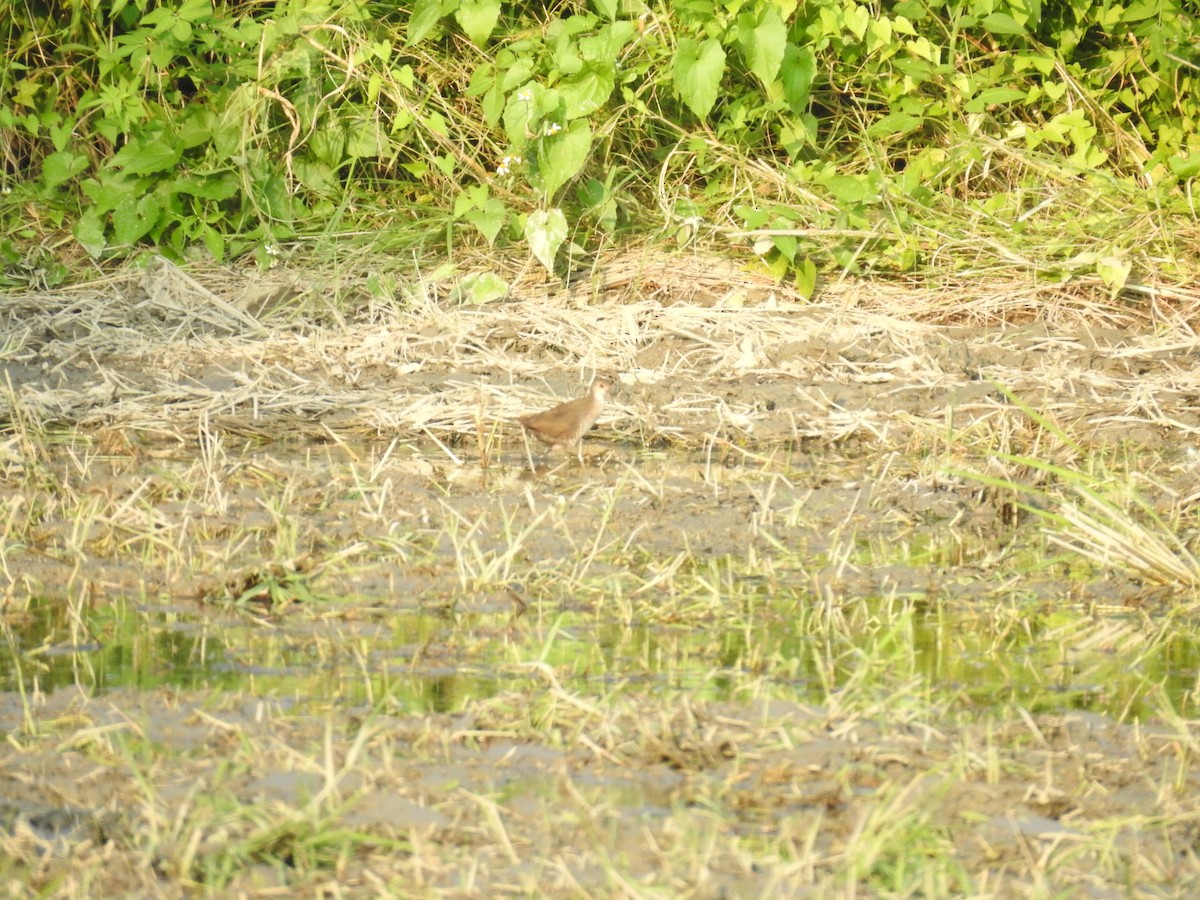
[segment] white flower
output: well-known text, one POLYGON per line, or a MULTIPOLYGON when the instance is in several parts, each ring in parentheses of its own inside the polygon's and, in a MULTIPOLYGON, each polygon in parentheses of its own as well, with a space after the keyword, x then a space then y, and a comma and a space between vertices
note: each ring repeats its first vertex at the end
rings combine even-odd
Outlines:
POLYGON ((561 126, 557 123, 551 123, 546 127, 545 134, 548 136, 552 136, 556 134, 561 130, 561 126))

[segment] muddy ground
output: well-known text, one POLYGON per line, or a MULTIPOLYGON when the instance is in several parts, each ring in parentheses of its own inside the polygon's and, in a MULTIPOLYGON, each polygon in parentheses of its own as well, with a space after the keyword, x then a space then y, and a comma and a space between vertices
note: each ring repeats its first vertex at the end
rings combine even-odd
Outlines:
MULTIPOLYGON (((1044 316, 1030 317, 1028 300, 967 306, 979 323, 921 324, 884 308, 915 301, 894 288, 841 284, 810 304, 735 272, 642 273, 637 280, 477 307, 444 305, 436 284, 334 310, 302 276, 211 277, 208 287, 165 265, 88 290, 0 299, 0 345, 9 433, 0 447, 5 635, 22 665, 5 665, 1 717, 12 737, 0 755, 0 881, 57 895, 174 896, 191 889, 250 895, 852 896, 857 895, 1185 896, 1199 889, 1197 732, 1185 687, 1170 695, 1183 715, 1143 721, 1121 702, 1020 714, 971 688, 969 669, 950 668, 946 695, 913 688, 911 712, 890 700, 810 703, 821 681, 805 664, 776 684, 788 640, 727 665, 739 688, 711 690, 714 644, 687 644, 671 681, 627 646, 580 669, 524 650, 553 643, 564 619, 597 647, 609 628, 649 627, 663 646, 671 628, 725 635, 737 629, 683 574, 710 564, 727 594, 788 599, 782 618, 825 604, 832 626, 878 628, 879 606, 828 613, 847 596, 973 608, 1021 594, 1020 619, 1051 619, 1058 606, 1091 611, 1104 656, 1141 652, 1145 621, 1188 593, 1117 568, 1082 571, 1069 561, 1025 571, 1017 588, 998 576, 1017 536, 1038 530, 1013 496, 967 474, 1044 479, 1045 473, 1005 455, 1076 465, 1093 454, 1129 462, 1153 508, 1179 510, 1198 494, 1189 444, 1200 423, 1195 335, 1152 302, 1130 310, 1043 289, 1044 316), (305 657, 319 675, 286 695, 256 688, 262 645, 224 637, 237 688, 115 687, 73 662, 72 687, 40 688, 37 650, 102 644, 116 633, 78 624, 119 596, 150 617, 231 624, 322 648, 305 657), (576 393, 595 370, 619 373, 621 389, 587 441, 587 465, 525 445, 513 419, 576 393), (454 685, 446 697, 373 694, 381 670, 454 685), (50 625, 29 612, 33 599, 60 598, 70 614, 50 625), (399 613, 420 617, 419 634, 390 632, 399 613), (932 873, 912 878, 912 858, 940 861, 932 873), (361 661, 328 663, 362 645, 361 661)), ((1071 648, 1079 682, 1104 680, 1071 648)), ((830 668, 853 684, 853 653, 830 668)))

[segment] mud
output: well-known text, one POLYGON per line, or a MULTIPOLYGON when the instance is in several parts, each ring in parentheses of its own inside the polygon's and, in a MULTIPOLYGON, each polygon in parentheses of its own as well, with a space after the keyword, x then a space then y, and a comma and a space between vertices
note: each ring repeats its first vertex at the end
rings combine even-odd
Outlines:
POLYGON ((1045 479, 1019 457, 1128 467, 1151 508, 1179 513, 1197 493, 1188 442, 1200 424, 1194 340, 1182 332, 996 323, 984 328, 916 325, 844 304, 675 307, 658 299, 557 310, 547 325, 532 301, 449 311, 418 307, 326 326, 254 330, 240 316, 195 315, 145 282, 96 307, 71 296, 5 301, 7 435, 0 446, 4 655, 0 715, 12 737, 0 757, 0 844, 13 862, 4 877, 66 896, 86 896, 78 866, 101 865, 107 894, 171 895, 180 881, 222 892, 323 891, 333 882, 352 893, 636 895, 645 889, 706 897, 938 892, 1185 895, 1200 885, 1196 846, 1195 684, 1199 651, 1189 635, 1148 634, 1183 593, 1067 556, 1021 561, 1045 542, 1021 498, 970 472, 1045 479), (591 368, 622 372, 622 389, 586 443, 586 465, 523 444, 514 417, 575 393, 591 368), (950 881, 915 888, 895 847, 957 866, 950 881), (324 852, 314 834, 355 832, 354 851, 324 852), (837 704, 876 678, 880 704, 837 704))

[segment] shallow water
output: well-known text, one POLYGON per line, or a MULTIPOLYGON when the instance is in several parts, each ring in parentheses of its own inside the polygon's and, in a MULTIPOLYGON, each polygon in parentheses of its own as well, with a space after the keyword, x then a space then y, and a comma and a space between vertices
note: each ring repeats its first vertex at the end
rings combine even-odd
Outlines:
POLYGON ((1162 691, 1179 710, 1193 709, 1200 653, 1187 637, 1146 639, 1144 613, 1119 607, 1138 585, 1097 572, 1081 587, 1079 565, 1041 559, 1045 545, 1031 522, 1016 527, 971 483, 950 482, 903 458, 781 451, 764 456, 603 451, 584 467, 552 457, 533 475, 518 456, 497 456, 488 468, 449 465, 445 456, 399 445, 282 445, 236 451, 218 445, 196 455, 103 456, 81 443, 46 449, 38 477, 3 489, 12 535, 25 512, 23 539, 8 541, 4 558, 10 601, 2 622, 9 652, 0 654, 0 690, 159 688, 246 689, 310 703, 370 703, 387 694, 414 710, 448 710, 501 689, 513 673, 548 665, 567 689, 594 691, 624 682, 657 684, 712 699, 734 699, 750 688, 810 702, 867 678, 882 691, 935 691, 975 703, 1130 713, 1149 691, 1162 691))

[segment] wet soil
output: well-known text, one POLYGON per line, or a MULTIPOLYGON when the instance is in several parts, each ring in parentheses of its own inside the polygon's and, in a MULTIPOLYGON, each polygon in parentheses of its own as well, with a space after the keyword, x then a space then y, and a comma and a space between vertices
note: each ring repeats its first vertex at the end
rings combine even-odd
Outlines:
POLYGON ((62 896, 86 896, 79 867, 100 866, 108 894, 172 895, 181 881, 222 891, 381 894, 636 896, 656 890, 702 897, 879 893, 1179 895, 1198 889, 1195 688, 1200 654, 1190 640, 1146 635, 1188 591, 1062 555, 1025 562, 1042 527, 1017 496, 978 475, 1045 480, 1022 456, 1071 465, 1098 458, 1133 471, 1151 509, 1185 511, 1197 493, 1188 442, 1200 424, 1197 342, 1184 332, 1038 324, 923 327, 845 302, 808 306, 780 297, 692 307, 644 299, 542 310, 530 300, 481 309, 396 308, 331 325, 252 330, 239 316, 197 315, 149 280, 89 305, 73 294, 4 301, 7 437, 0 443, 4 656, 0 716, 12 737, 0 757, 0 843, 12 861, 0 876, 62 896), (622 389, 588 440, 586 465, 524 446, 512 419, 575 393, 588 370, 620 371, 622 389), (950 882, 914 886, 897 849, 954 864, 950 882), (322 854, 323 831, 355 832, 354 852, 322 854), (877 706, 859 689, 867 671, 879 686, 877 706))

